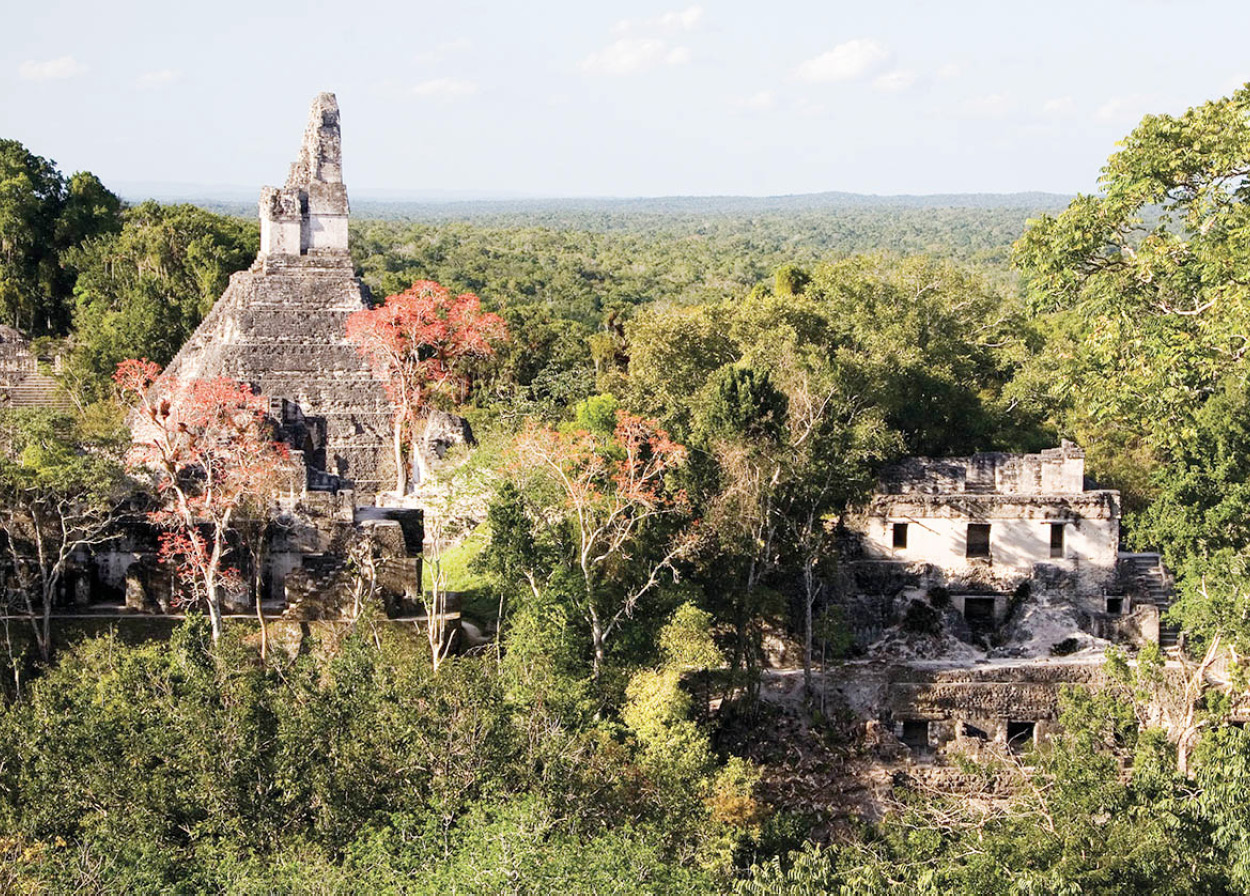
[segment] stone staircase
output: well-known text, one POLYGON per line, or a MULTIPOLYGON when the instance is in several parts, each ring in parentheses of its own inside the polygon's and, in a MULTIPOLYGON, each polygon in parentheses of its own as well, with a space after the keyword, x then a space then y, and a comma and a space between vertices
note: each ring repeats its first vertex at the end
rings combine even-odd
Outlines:
MULTIPOLYGON (((1156 553, 1135 553, 1120 555, 1122 579, 1145 601, 1158 607, 1161 614, 1165 614, 1172 603, 1173 591, 1171 579, 1164 568, 1160 555, 1156 553)), ((1161 618, 1160 627, 1160 646, 1166 649, 1177 646, 1180 629, 1161 618)))
POLYGON ((53 377, 37 371, 26 376, 15 384, 0 388, 0 406, 19 408, 45 408, 66 412, 73 410, 73 404, 68 395, 62 390, 58 381, 53 377))

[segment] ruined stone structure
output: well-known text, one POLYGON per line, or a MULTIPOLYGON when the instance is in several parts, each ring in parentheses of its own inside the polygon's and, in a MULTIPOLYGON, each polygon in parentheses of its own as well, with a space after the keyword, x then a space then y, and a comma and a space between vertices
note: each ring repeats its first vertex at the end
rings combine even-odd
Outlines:
POLYGON ((69 411, 73 406, 70 399, 53 376, 43 373, 39 368, 40 358, 31 352, 29 342, 21 332, 9 326, 0 326, 0 408, 45 408, 54 410, 69 411))
POLYGON ((265 256, 345 256, 348 251, 348 199, 342 176, 341 136, 337 103, 333 94, 323 93, 315 97, 299 155, 291 168, 284 188, 263 187, 260 201, 261 237, 260 255, 265 256))
POLYGON ((1086 488, 1083 450, 1069 442, 1034 455, 988 453, 950 459, 910 458, 887 470, 867 507, 847 520, 855 539, 855 562, 862 590, 882 592, 891 588, 946 589, 956 609, 972 621, 1001 622, 1008 610, 1011 596, 1024 587, 1059 593, 1087 615, 1123 615, 1131 609, 1132 598, 1123 587, 1124 556, 1119 551, 1120 505, 1118 491, 1086 488))
POLYGON ((1060 447, 1032 455, 990 453, 951 459, 912 458, 887 471, 863 521, 862 535, 866 556, 878 559, 931 564, 951 581, 978 580, 1011 588, 1032 575, 1039 563, 1070 573, 1081 595, 1101 594, 1114 580, 1119 544, 1119 494, 1111 490, 1087 490, 1084 481, 1084 452, 1069 442, 1060 447))
MULTIPOLYGON (((253 266, 232 276, 228 288, 163 374, 166 382, 223 377, 247 383, 269 400, 269 416, 291 451, 296 473, 270 520, 260 572, 261 599, 291 618, 332 619, 352 612, 361 587, 359 550, 369 545, 370 589, 392 614, 412 614, 420 605, 422 514, 416 507, 372 507, 374 496, 394 480, 390 401, 369 366, 345 336, 347 316, 367 306, 366 291, 354 272, 348 249, 348 198, 343 180, 339 110, 333 93, 316 96, 298 156, 282 188, 264 187, 260 199, 261 247, 253 266)), ((141 520, 134 520, 119 539, 94 553, 97 590, 141 612, 169 612, 173 582, 156 559, 156 533, 141 520)), ((440 445, 453 443, 459 432, 451 421, 442 426, 440 445)), ((228 562, 247 565, 251 553, 236 545, 228 562)))
POLYGON ((183 379, 226 377, 245 382, 270 399, 273 416, 307 471, 308 487, 315 489, 354 488, 358 495, 372 495, 394 478, 390 438, 391 409, 383 388, 345 334, 346 317, 366 306, 365 288, 354 273, 348 250, 348 198, 343 180, 339 112, 334 94, 322 93, 314 100, 299 155, 283 188, 264 187, 260 198, 261 249, 251 269, 234 274, 226 291, 168 367, 165 376, 183 379))
POLYGON ((951 745, 969 749, 985 743, 1021 747, 1036 738, 1045 738, 1056 726, 1060 710, 1060 695, 1064 686, 1102 687, 1107 677, 1100 662, 1044 663, 1017 662, 964 667, 915 664, 857 663, 846 666, 833 688, 853 712, 873 719, 922 759, 951 745))
MULTIPOLYGON (((410 615, 421 611, 420 593, 423 516, 417 508, 357 508, 351 490, 337 492, 315 491, 304 493, 296 503, 273 514, 268 523, 259 573, 260 598, 268 613, 296 619, 337 619, 352 616, 357 592, 368 591, 390 615, 410 615)), ((124 605, 130 611, 159 614, 179 611, 171 569, 157 559, 159 531, 140 513, 124 519, 114 540, 76 559, 71 578, 82 578, 97 601, 124 605)), ((251 550, 235 536, 226 563, 238 568, 244 581, 251 581, 255 572, 251 550)), ((250 614, 255 609, 249 594, 242 592, 224 597, 226 612, 250 614)))
POLYGON ((1033 454, 986 453, 956 458, 909 458, 885 471, 871 500, 844 521, 847 533, 839 592, 843 615, 871 660, 856 670, 859 710, 920 757, 953 744, 966 748, 983 742, 1016 747, 1045 735, 1057 718, 1061 685, 1097 683, 1106 641, 1169 643, 1160 619, 1171 593, 1158 555, 1120 552, 1120 499, 1117 491, 1089 487, 1084 474, 1084 452, 1068 441, 1060 447, 1033 454), (1073 653, 1075 662, 1056 661, 1073 653))

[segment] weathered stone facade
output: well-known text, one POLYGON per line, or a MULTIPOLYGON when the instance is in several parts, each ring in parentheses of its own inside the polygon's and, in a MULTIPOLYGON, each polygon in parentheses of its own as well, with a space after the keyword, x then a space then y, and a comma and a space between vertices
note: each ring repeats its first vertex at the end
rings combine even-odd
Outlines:
POLYGON ((0 325, 0 408, 42 408, 64 411, 72 410, 74 404, 54 377, 43 373, 39 368, 40 359, 31 352, 29 342, 21 332, 11 327, 0 325))
POLYGON ((1084 483, 1084 453, 1070 442, 1061 447, 1035 455, 981 454, 966 458, 934 459, 912 457, 886 472, 869 506, 854 522, 866 558, 908 563, 924 562, 942 571, 947 577, 998 583, 1006 590, 1031 577, 1038 563, 1071 572, 1075 586, 1084 595, 1099 594, 1114 581, 1119 543, 1119 494, 1111 490, 1086 490, 1084 483))
POLYGON ((342 177, 340 114, 334 94, 322 93, 314 99, 300 152, 291 168, 284 188, 263 187, 260 201, 261 239, 260 255, 265 256, 345 256, 348 251, 348 227, 349 203, 342 177))
POLYGON ((347 316, 367 306, 364 287, 353 271, 347 243, 348 199, 342 176, 339 111, 333 94, 324 93, 315 98, 300 152, 283 189, 265 187, 260 198, 261 250, 251 269, 234 274, 226 291, 168 367, 165 376, 183 379, 225 377, 249 383, 275 405, 277 422, 297 424, 292 440, 307 468, 310 488, 331 488, 350 483, 359 495, 373 494, 394 478, 390 436, 391 409, 386 393, 345 333, 347 316))
POLYGON ((997 647, 1014 636, 1030 643, 1024 650, 1051 648, 1040 643, 1045 628, 1063 641, 1068 635, 1058 629, 1065 624, 1093 637, 1132 640, 1159 640, 1159 612, 1166 598, 1150 594, 1124 573, 1129 556, 1119 552, 1120 504, 1118 491, 1086 488, 1083 450, 1067 441, 1061 447, 1030 455, 987 453, 961 458, 909 458, 886 471, 868 505, 847 517, 848 542, 842 601, 848 618, 857 621, 859 643, 871 642, 911 609, 913 628, 921 612, 910 603, 936 597, 935 612, 951 606, 980 636, 994 634, 997 647))
POLYGON ((1065 686, 1098 689, 1106 685, 1106 675, 1101 661, 1000 663, 969 667, 879 663, 849 664, 834 675, 832 689, 856 715, 875 720, 912 750, 914 756, 923 757, 927 751, 990 744, 1023 746, 1025 741, 1045 738, 1056 728, 1060 713, 1060 699, 1065 686))
MULTIPOLYGON (((165 383, 222 377, 247 383, 269 400, 268 416, 292 454, 292 474, 263 525, 262 547, 257 552, 233 538, 227 562, 241 571, 268 609, 296 619, 332 619, 358 612, 363 580, 391 614, 413 614, 420 606, 422 511, 412 506, 373 508, 378 493, 394 480, 390 403, 383 387, 345 333, 348 316, 368 306, 365 289, 354 273, 348 249, 348 198, 343 182, 339 112, 333 93, 315 97, 300 151, 283 188, 263 188, 260 201, 261 247, 252 268, 233 275, 226 291, 164 372, 165 383)), ((169 571, 156 561, 156 532, 138 520, 115 542, 94 553, 94 573, 101 593, 143 612, 170 612, 173 586, 169 571)), ((431 456, 464 437, 452 416, 432 428, 431 456)), ((248 593, 226 609, 244 613, 252 604, 248 593)))

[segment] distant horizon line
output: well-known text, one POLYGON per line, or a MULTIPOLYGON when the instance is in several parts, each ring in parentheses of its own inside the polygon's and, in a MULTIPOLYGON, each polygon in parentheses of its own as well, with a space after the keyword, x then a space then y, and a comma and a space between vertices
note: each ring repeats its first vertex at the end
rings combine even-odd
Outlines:
MULTIPOLYGON (((1036 197, 1040 199, 1069 200, 1078 194, 1041 190, 994 191, 990 190, 882 193, 847 190, 821 190, 779 193, 726 193, 588 194, 562 194, 469 190, 418 190, 362 187, 354 189, 349 187, 349 197, 372 203, 415 203, 446 204, 484 202, 636 202, 672 200, 780 200, 820 197, 861 198, 876 200, 916 199, 921 200, 963 197, 1036 197)), ((258 200, 261 186, 253 188, 235 184, 212 184, 176 181, 116 181, 105 185, 127 201, 210 200, 228 202, 248 202, 258 200)))

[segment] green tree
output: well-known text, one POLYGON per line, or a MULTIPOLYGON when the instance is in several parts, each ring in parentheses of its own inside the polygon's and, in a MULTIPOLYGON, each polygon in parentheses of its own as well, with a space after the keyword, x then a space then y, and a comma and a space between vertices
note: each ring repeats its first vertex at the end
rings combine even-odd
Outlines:
MULTIPOLYGON (((558 584, 588 628, 594 678, 599 679, 605 669, 608 643, 634 614, 641 600, 657 590, 687 546, 679 527, 686 519, 687 498, 675 481, 687 451, 654 422, 619 409, 611 432, 603 432, 601 416, 615 404, 609 395, 599 400, 589 399, 579 411, 597 431, 572 426, 557 430, 531 424, 515 441, 515 482, 526 497, 532 523, 558 560, 546 570, 550 583, 558 584)), ((537 584, 539 571, 531 569, 526 578, 537 584)))
POLYGON ((631 319, 625 328, 630 348, 630 361, 627 398, 629 405, 655 417, 675 432, 683 434, 689 431, 692 423, 693 399, 704 387, 711 373, 740 358, 741 350, 729 331, 734 310, 727 304, 721 302, 689 308, 651 308, 631 319))
POLYGON ((116 537, 115 526, 123 500, 129 491, 124 482, 119 436, 94 437, 73 418, 43 410, 13 409, 0 411, 0 531, 3 535, 7 571, 3 605, 6 613, 16 610, 29 618, 36 643, 45 664, 51 656, 51 616, 75 555, 116 537))
POLYGON ((696 425, 715 467, 715 488, 709 503, 707 532, 718 544, 710 562, 721 566, 727 557, 737 558, 739 599, 733 615, 738 633, 735 663, 749 661, 753 652, 749 635, 758 590, 765 582, 792 583, 802 596, 799 626, 804 638, 805 684, 811 694, 815 607, 826 598, 834 555, 830 521, 866 492, 874 469, 899 448, 899 438, 885 425, 882 413, 861 397, 859 378, 844 365, 809 346, 797 346, 782 334, 772 335, 768 357, 758 353, 754 361, 764 369, 726 368, 712 378, 696 425))
POLYGON ((123 359, 143 356, 163 365, 169 362, 227 286, 229 275, 250 265, 259 245, 255 225, 215 215, 189 205, 163 206, 150 201, 125 211, 121 232, 92 238, 67 256, 78 273, 75 291, 74 327, 76 336, 68 375, 73 386, 89 400, 99 400, 111 394, 110 376, 123 359))
POLYGON ((993 447, 1033 447, 1037 439, 1018 408, 1008 415, 1004 390, 1020 363, 1028 356, 1022 312, 986 279, 968 269, 922 257, 902 259, 875 253, 817 267, 805 292, 827 331, 821 335, 829 350, 861 376, 863 396, 881 408, 888 426, 902 434, 908 453, 937 456, 968 453, 993 447))
POLYGON ((0 313, 10 325, 34 335, 65 335, 70 321, 70 302, 75 275, 64 254, 91 236, 117 231, 120 200, 88 172, 76 173, 68 182, 51 161, 35 155, 15 140, 0 140, 0 313))
POLYGON ((1147 115, 1110 158, 1099 181, 1101 195, 1080 195, 1062 214, 1035 219, 1015 246, 1015 261, 1027 277, 1035 310, 1070 317, 1077 337, 1070 353, 1055 352, 1052 382, 1070 413, 1067 423, 1089 449, 1096 467, 1110 467, 1104 456, 1131 451, 1162 464, 1190 437, 1193 411, 1217 391, 1223 377, 1241 371, 1250 316, 1250 250, 1244 236, 1250 226, 1250 195, 1244 181, 1250 166, 1250 84, 1227 97, 1192 108, 1180 115, 1147 115))
POLYGON ((1172 613, 1188 632, 1208 644, 1216 636, 1228 637, 1241 656, 1250 648, 1250 630, 1239 607, 1250 598, 1250 578, 1246 578, 1250 555, 1250 389, 1240 376, 1227 378, 1220 390, 1193 413, 1184 441, 1169 452, 1171 460, 1153 473, 1155 496, 1150 505, 1130 518, 1131 536, 1140 547, 1161 549, 1167 565, 1178 574, 1180 597, 1172 613))
POLYGON ((736 365, 722 368, 708 380, 694 420, 696 452, 694 463, 701 476, 699 492, 704 496, 703 548, 706 553, 706 576, 713 592, 726 595, 722 607, 732 624, 734 636, 731 664, 731 682, 743 671, 749 688, 753 687, 761 664, 760 629, 763 605, 771 593, 764 586, 777 571, 783 522, 779 505, 789 407, 788 397, 775 386, 767 372, 736 365))
POLYGON ((811 280, 810 273, 797 265, 793 264, 785 264, 776 270, 774 280, 774 293, 781 297, 791 296, 801 293, 811 280))

